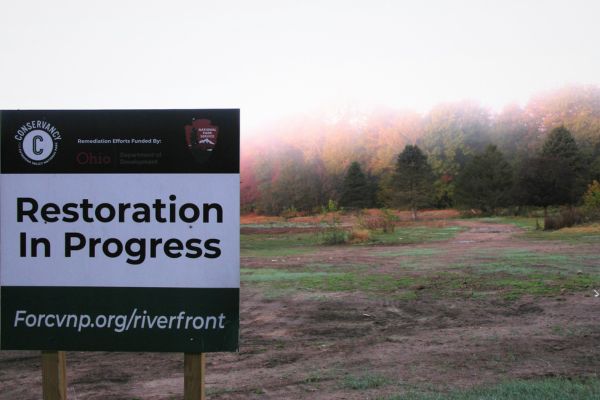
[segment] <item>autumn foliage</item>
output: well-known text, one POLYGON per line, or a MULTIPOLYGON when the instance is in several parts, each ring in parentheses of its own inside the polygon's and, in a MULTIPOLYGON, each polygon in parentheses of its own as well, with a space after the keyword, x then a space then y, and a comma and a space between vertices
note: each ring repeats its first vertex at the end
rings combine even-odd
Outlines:
POLYGON ((364 112, 349 110, 325 116, 306 116, 284 121, 244 140, 242 144, 241 174, 242 178, 242 207, 245 212, 278 215, 287 210, 292 210, 298 214, 318 212, 331 200, 341 204, 347 201, 355 206, 412 208, 410 198, 397 202, 399 176, 397 168, 398 157, 408 145, 416 146, 426 158, 433 176, 426 203, 420 200, 418 208, 473 207, 489 210, 509 204, 556 205, 580 203, 587 185, 594 179, 600 179, 600 86, 575 86, 541 94, 532 98, 524 107, 510 106, 499 112, 494 112, 476 103, 468 102, 441 104, 424 115, 404 110, 383 110, 364 112), (482 169, 490 169, 494 165, 493 181, 487 182, 482 169), (360 188, 360 196, 354 196, 350 183, 360 188), (469 195, 479 190, 478 199, 469 195), (523 176, 532 181, 523 183, 523 176), (494 194, 485 198, 493 188, 494 194), (496 146, 492 152, 488 145, 496 146))

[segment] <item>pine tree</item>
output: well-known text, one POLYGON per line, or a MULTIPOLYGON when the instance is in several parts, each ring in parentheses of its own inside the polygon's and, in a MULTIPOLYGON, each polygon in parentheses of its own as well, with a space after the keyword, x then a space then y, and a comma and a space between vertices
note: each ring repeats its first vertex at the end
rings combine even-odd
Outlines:
POLYGON ((412 212, 413 216, 413 220, 417 220, 417 211, 418 209, 431 204, 434 194, 434 182, 435 178, 432 169, 427 160, 427 156, 415 145, 407 145, 397 158, 394 185, 394 198, 397 206, 408 206, 412 212))
POLYGON ((466 207, 479 209, 485 212, 490 212, 499 207, 505 206, 509 203, 510 197, 510 190, 512 186, 512 168, 504 158, 503 154, 493 145, 489 145, 483 153, 476 156, 469 161, 459 176, 456 185, 456 196, 459 203, 466 207))
POLYGON ((557 176, 558 181, 556 182, 557 190, 561 191, 560 203, 573 204, 577 202, 581 197, 586 187, 585 171, 584 170, 582 157, 575 140, 570 131, 563 126, 559 126, 551 131, 545 141, 542 148, 541 157, 554 161, 560 164, 565 171, 561 171, 557 176))
POLYGON ((371 205, 372 196, 369 183, 358 162, 354 161, 350 166, 343 181, 342 194, 339 205, 350 208, 365 208, 371 205))
POLYGON ((565 161, 560 159, 538 156, 527 160, 523 163, 518 175, 518 182, 516 190, 516 196, 521 204, 533 205, 543 207, 545 214, 548 206, 554 205, 569 204, 571 199, 570 187, 575 177, 565 161))

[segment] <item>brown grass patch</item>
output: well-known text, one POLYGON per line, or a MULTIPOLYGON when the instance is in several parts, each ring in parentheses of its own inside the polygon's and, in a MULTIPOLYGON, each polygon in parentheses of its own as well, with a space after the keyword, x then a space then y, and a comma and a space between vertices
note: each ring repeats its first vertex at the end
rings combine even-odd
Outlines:
POLYGON ((598 223, 593 223, 595 224, 572 227, 564 228, 560 230, 560 232, 574 234, 600 234, 600 224, 598 223))
POLYGON ((370 231, 367 229, 353 229, 350 233, 348 239, 350 243, 361 243, 369 241, 371 234, 370 236, 370 231))

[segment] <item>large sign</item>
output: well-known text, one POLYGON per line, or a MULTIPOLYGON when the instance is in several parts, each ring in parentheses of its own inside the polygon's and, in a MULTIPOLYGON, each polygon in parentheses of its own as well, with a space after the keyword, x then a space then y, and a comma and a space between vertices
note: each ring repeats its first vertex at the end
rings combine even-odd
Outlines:
POLYGON ((206 352, 237 350, 239 331, 239 110, 133 110, 55 111, 3 111, 0 115, 1 162, 0 188, 0 277, 1 316, 0 349, 206 352))

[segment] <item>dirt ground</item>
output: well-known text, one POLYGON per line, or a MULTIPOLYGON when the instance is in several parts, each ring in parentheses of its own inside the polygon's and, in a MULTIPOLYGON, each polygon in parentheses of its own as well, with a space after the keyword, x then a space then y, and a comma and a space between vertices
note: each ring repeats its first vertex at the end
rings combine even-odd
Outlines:
MULTIPOLYGON (((600 373, 600 299, 587 292, 564 292, 557 296, 524 296, 511 302, 498 296, 448 299, 437 296, 420 296, 416 299, 396 300, 353 292, 316 293, 292 292, 289 296, 269 297, 257 286, 243 283, 241 290, 241 341, 239 354, 216 353, 207 355, 207 386, 209 399, 350 399, 385 398, 409 388, 463 388, 517 378, 554 377, 598 377, 600 373), (382 377, 387 383, 356 391, 351 379, 363 376, 382 377)), ((96 353, 68 352, 69 399, 181 399, 183 383, 183 354, 153 353, 96 353)), ((491 224, 467 220, 449 220, 444 223, 462 226, 465 230, 450 240, 416 245, 385 246, 386 251, 413 249, 436 249, 435 256, 442 265, 451 263, 474 249, 492 252, 505 248, 523 247, 525 242, 516 235, 520 229, 512 225, 491 224)), ((376 257, 372 254, 383 246, 323 247, 316 253, 273 258, 242 258, 243 268, 290 268, 324 261, 339 264, 347 262, 374 265, 382 272, 397 268, 398 260, 393 257, 376 257)), ((41 399, 40 352, 2 351, 0 355, 0 399, 41 399)), ((599 254, 598 246, 549 241, 528 241, 525 245, 538 252, 599 254)))

